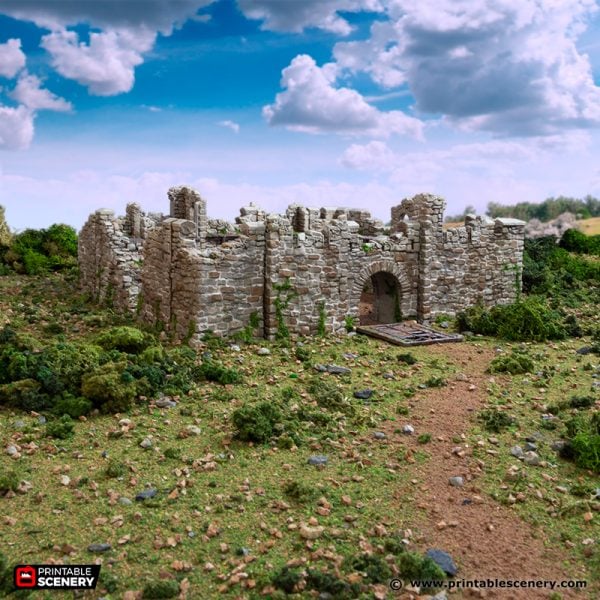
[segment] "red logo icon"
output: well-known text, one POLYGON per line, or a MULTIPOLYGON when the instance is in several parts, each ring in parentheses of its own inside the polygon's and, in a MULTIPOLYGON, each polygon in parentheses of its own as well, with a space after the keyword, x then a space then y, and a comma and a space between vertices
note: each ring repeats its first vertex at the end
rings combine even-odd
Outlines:
POLYGON ((17 567, 15 571, 15 586, 18 588, 32 588, 36 586, 37 580, 37 572, 35 568, 31 566, 24 566, 22 567, 17 567))

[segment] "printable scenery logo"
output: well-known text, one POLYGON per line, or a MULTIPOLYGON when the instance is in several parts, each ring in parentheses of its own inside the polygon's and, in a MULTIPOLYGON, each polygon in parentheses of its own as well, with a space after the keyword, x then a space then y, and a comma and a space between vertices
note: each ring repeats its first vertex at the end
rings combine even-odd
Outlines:
POLYGON ((101 565, 17 565, 14 570, 14 584, 16 589, 55 589, 59 590, 80 589, 95 589, 98 581, 101 565))

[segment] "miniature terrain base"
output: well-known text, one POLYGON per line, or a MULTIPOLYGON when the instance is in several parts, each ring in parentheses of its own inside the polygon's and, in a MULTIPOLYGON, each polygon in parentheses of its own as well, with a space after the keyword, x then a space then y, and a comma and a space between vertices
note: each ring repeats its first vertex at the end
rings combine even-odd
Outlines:
POLYGON ((363 334, 385 340, 393 344, 403 346, 410 346, 423 345, 448 342, 458 342, 463 340, 463 336, 456 334, 449 334, 437 331, 427 326, 419 324, 413 321, 365 326, 357 327, 357 332, 363 334))

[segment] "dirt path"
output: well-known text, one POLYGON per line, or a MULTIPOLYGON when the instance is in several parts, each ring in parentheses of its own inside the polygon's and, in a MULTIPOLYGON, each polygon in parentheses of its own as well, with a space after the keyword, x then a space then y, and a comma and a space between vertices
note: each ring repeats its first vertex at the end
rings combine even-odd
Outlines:
MULTIPOLYGON (((408 447, 424 449, 416 440, 417 433, 430 432, 433 441, 425 447, 431 458, 421 465, 415 464, 415 477, 420 482, 412 492, 417 506, 426 511, 426 517, 417 525, 423 534, 420 544, 445 550, 451 554, 460 569, 456 579, 546 580, 550 581, 569 580, 573 578, 563 570, 561 548, 549 549, 544 546, 542 536, 508 507, 498 503, 481 491, 477 482, 481 469, 467 448, 464 458, 451 452, 460 444, 453 442, 452 438, 468 432, 473 413, 485 407, 487 377, 484 372, 493 356, 493 351, 468 344, 446 344, 431 347, 431 353, 454 363, 466 377, 468 381, 453 381, 446 387, 430 390, 418 398, 407 420, 415 427, 415 436, 403 436, 403 441, 408 447), (461 475, 464 479, 464 487, 451 487, 448 478, 461 475)), ((494 589, 490 590, 467 590, 451 597, 474 597, 523 600, 549 598, 551 591, 530 589, 515 591, 494 589)), ((558 590, 564 599, 591 597, 584 593, 568 590, 558 590)), ((399 437, 390 432, 391 437, 399 437)))

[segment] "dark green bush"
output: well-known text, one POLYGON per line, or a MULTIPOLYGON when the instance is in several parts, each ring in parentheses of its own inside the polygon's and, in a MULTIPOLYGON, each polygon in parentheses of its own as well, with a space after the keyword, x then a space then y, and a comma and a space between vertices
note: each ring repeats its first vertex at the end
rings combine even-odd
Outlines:
POLYGON ((600 474, 600 434, 591 434, 587 432, 579 432, 570 442, 574 460, 577 465, 582 468, 591 470, 600 474))
POLYGON ((505 372, 513 375, 533 372, 534 367, 534 363, 530 356, 523 352, 514 349, 510 354, 503 354, 493 359, 488 370, 491 373, 500 373, 505 372))
POLYGON ((372 554, 364 553, 357 556, 347 558, 344 562, 344 567, 353 572, 362 573, 365 581, 369 583, 387 583, 392 576, 392 572, 389 566, 383 558, 372 554))
POLYGON ((74 422, 69 415, 64 415, 56 420, 49 421, 46 426, 46 436, 63 440, 73 436, 75 423, 74 422))
POLYGON ((468 309, 457 316, 457 323, 460 330, 493 336, 512 341, 543 341, 549 339, 563 339, 566 335, 561 316, 555 311, 551 309, 539 298, 531 296, 523 300, 507 305, 501 305, 486 309, 480 304, 468 309))
POLYGON ((317 590, 322 595, 326 595, 334 600, 353 600, 360 597, 360 585, 352 582, 352 584, 341 579, 335 574, 324 571, 312 569, 308 569, 306 583, 307 589, 317 590))
POLYGON ((124 463, 115 459, 110 459, 105 469, 105 473, 108 478, 114 478, 123 477, 127 472, 127 465, 124 463))
POLYGON ((286 496, 300 503, 306 503, 316 498, 320 491, 314 485, 310 485, 301 481, 294 480, 286 483, 283 487, 283 491, 286 496))
POLYGON ((247 404, 235 410, 232 416, 233 424, 237 431, 236 436, 243 441, 251 441, 261 443, 269 441, 273 436, 276 424, 280 422, 282 417, 281 412, 277 406, 272 403, 264 401, 257 404, 247 404))
POLYGON ((21 478, 18 472, 12 469, 3 469, 0 475, 0 495, 2 495, 9 491, 16 492, 18 488, 21 478))
POLYGON ((397 360, 400 362, 410 365, 416 364, 419 361, 410 353, 402 353, 397 356, 397 360))
POLYGON ((93 402, 94 407, 98 408, 103 412, 115 413, 128 411, 136 395, 136 386, 135 381, 131 375, 125 371, 126 364, 121 363, 109 363, 100 367, 91 373, 83 377, 81 389, 84 396, 93 402))
POLYGON ((207 380, 217 382, 224 385, 238 383, 242 381, 242 378, 239 372, 235 369, 225 367, 213 361, 205 361, 200 367, 199 372, 201 376, 207 380))
POLYGON ((498 433, 504 429, 513 425, 515 421, 508 413, 497 409, 485 409, 479 415, 479 419, 487 431, 498 433))
POLYGON ((568 251, 580 254, 600 255, 600 235, 595 235, 589 236, 576 229, 568 229, 563 235, 559 243, 560 247, 568 251))
POLYGON ((398 556, 397 564, 400 578, 406 581, 414 580, 431 581, 438 581, 446 579, 446 575, 442 569, 430 558, 413 552, 404 552, 398 556))
POLYGON ((342 391, 338 388, 335 382, 324 378, 314 377, 308 382, 307 390, 320 407, 324 408, 331 411, 337 411, 349 415, 354 413, 354 408, 348 399, 344 395, 342 391))
POLYGON ((283 591, 287 594, 293 594, 295 587, 302 579, 299 569, 286 566, 283 566, 280 570, 275 573, 271 579, 271 582, 274 587, 283 591))
POLYGON ((90 413, 93 407, 91 401, 83 397, 75 397, 66 392, 63 396, 58 398, 55 402, 53 408, 54 413, 58 415, 66 414, 75 419, 90 413))
POLYGON ((137 354, 143 351, 151 344, 153 340, 151 336, 134 327, 126 326, 114 327, 100 334, 97 339, 98 344, 103 348, 107 350, 118 350, 130 354, 137 354))

